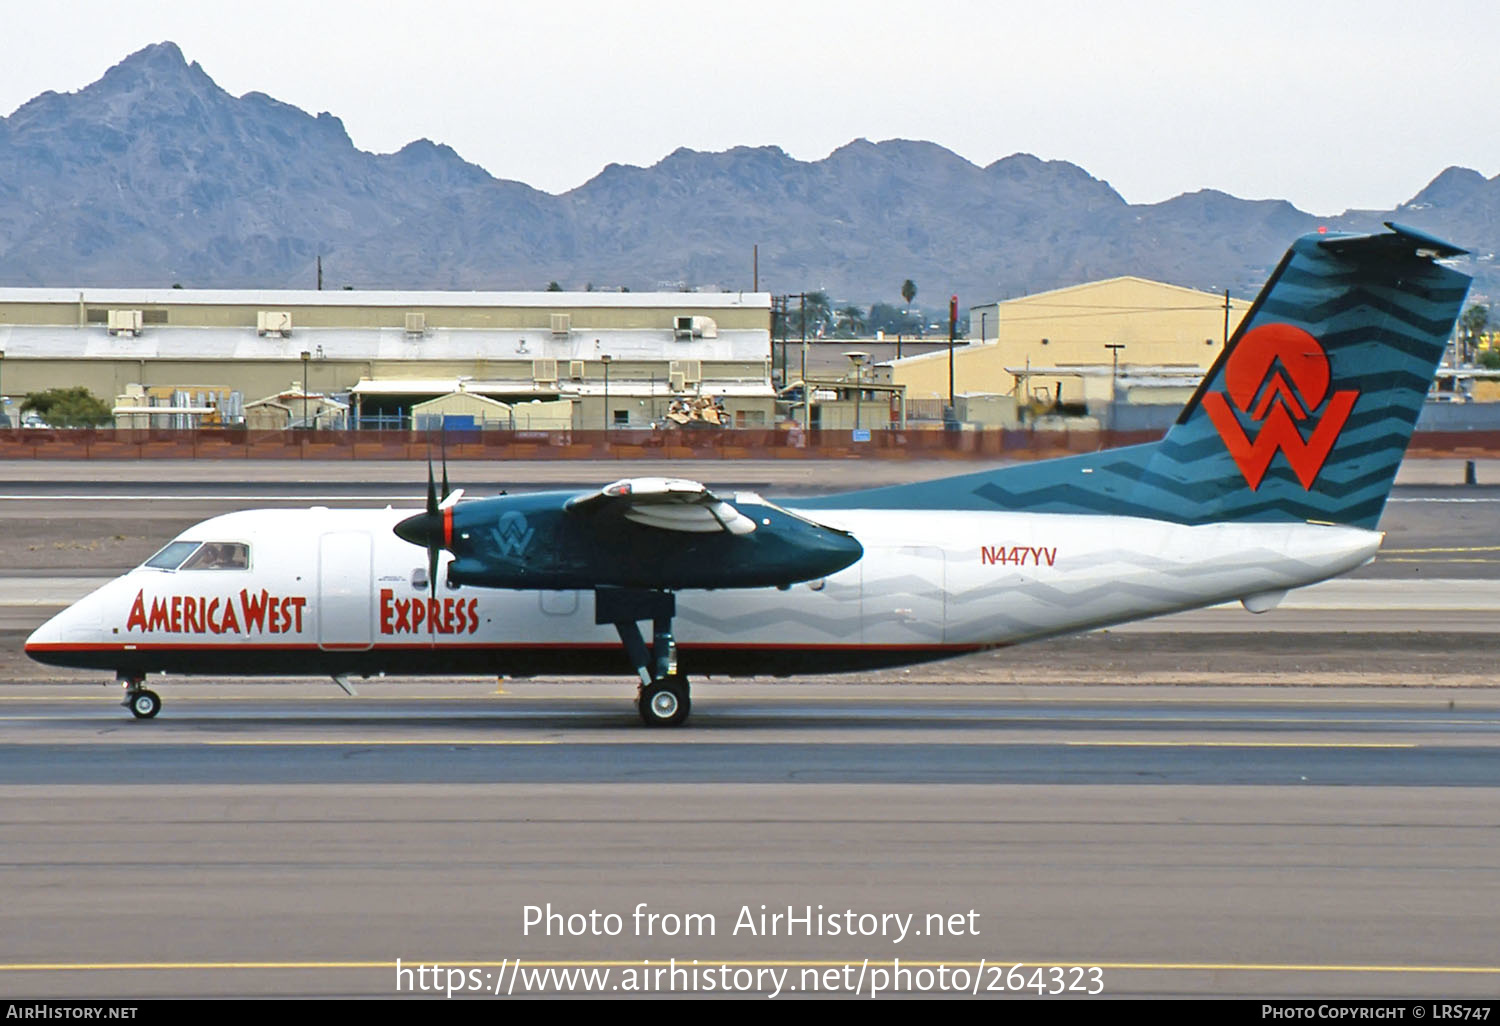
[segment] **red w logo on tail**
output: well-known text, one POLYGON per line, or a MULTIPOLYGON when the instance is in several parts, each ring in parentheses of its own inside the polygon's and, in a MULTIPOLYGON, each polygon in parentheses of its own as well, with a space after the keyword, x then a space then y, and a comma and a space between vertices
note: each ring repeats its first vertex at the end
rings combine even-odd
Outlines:
POLYGON ((1310 333, 1286 323, 1262 325, 1247 333, 1232 350, 1225 368, 1225 392, 1209 392, 1202 401, 1205 409, 1252 491, 1258 488, 1277 451, 1282 451, 1304 489, 1311 489, 1352 410, 1359 393, 1354 390, 1341 390, 1328 397, 1331 375, 1326 352, 1310 333), (1231 403, 1261 427, 1253 441, 1247 436, 1231 403), (1327 397, 1327 405, 1315 422, 1310 437, 1304 438, 1296 422, 1312 417, 1327 397))

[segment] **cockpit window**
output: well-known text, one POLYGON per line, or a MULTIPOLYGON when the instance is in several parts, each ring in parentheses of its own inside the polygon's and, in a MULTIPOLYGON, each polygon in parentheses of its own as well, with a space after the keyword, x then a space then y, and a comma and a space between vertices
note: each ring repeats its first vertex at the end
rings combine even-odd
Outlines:
POLYGON ((229 542, 207 542, 182 565, 181 570, 242 570, 248 568, 248 547, 245 543, 229 542))
POLYGON ((177 568, 194 550, 198 549, 201 543, 194 541, 174 541, 166 546, 147 561, 144 566, 154 568, 172 570, 177 568))

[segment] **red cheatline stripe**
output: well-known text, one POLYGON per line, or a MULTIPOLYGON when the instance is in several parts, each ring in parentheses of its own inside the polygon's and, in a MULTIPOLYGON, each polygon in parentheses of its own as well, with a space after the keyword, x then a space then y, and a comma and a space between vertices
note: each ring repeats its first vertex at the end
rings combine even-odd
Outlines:
MULTIPOLYGON (((379 651, 390 650, 439 648, 449 650, 613 650, 621 647, 618 643, 605 642, 483 643, 444 644, 436 637, 432 643, 384 643, 371 646, 321 646, 311 643, 264 644, 220 643, 36 643, 27 645, 25 650, 38 652, 165 651, 210 651, 239 652, 281 651, 318 651, 325 648, 359 648, 379 651)), ((956 653, 981 651, 1004 646, 983 644, 939 645, 901 645, 733 643, 691 643, 677 646, 680 651, 717 651, 722 650, 769 651, 938 651, 956 653)))

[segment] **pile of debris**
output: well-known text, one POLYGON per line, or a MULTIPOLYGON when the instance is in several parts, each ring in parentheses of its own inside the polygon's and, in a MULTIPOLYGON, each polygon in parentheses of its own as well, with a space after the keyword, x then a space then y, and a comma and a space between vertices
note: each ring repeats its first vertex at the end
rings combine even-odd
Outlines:
POLYGON ((725 428, 729 426, 729 417, 724 408, 722 397, 699 396, 694 398, 673 400, 666 416, 669 424, 682 427, 699 428, 725 428))

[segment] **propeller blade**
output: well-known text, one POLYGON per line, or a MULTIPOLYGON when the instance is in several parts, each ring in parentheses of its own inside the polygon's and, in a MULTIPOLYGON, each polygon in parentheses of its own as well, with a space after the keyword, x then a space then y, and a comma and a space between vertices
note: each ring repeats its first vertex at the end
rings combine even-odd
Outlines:
POLYGON ((428 477, 426 501, 427 524, 428 528, 425 547, 427 551, 430 597, 436 599, 436 576, 440 553, 435 523, 441 517, 429 447, 428 454, 428 477))
POLYGON ((441 493, 443 500, 447 499, 451 493, 446 458, 446 427, 440 436, 441 442, 442 466, 442 489, 441 493))

